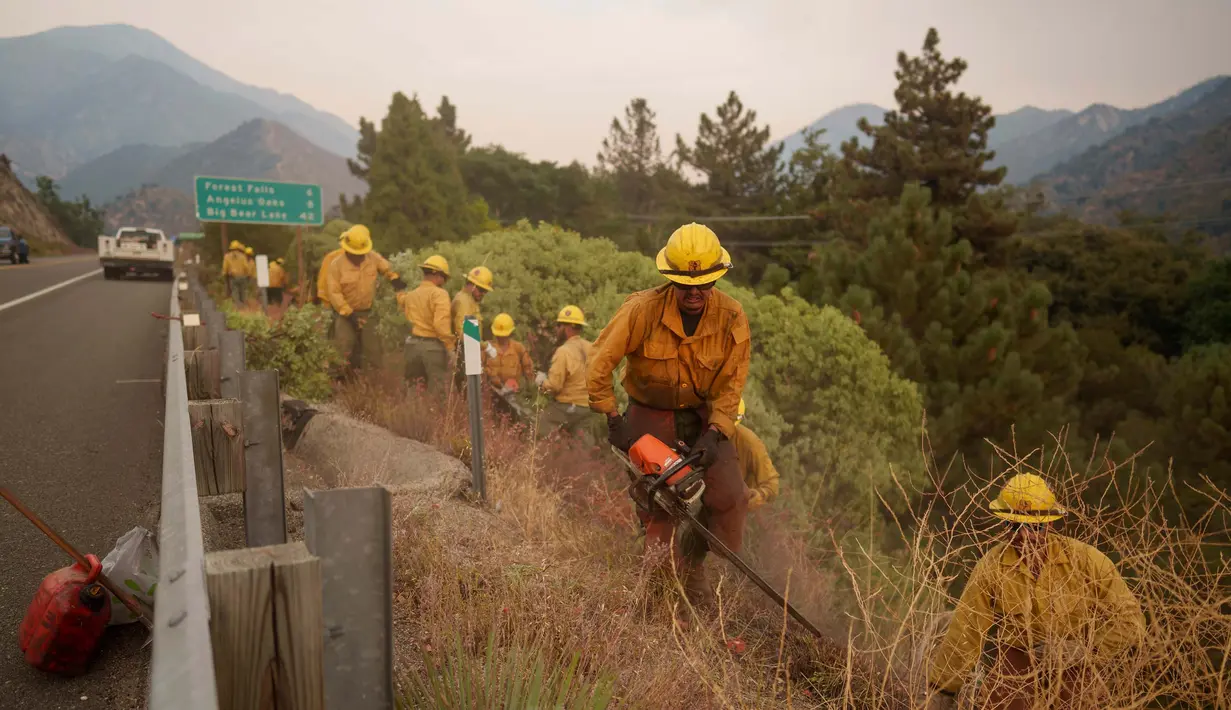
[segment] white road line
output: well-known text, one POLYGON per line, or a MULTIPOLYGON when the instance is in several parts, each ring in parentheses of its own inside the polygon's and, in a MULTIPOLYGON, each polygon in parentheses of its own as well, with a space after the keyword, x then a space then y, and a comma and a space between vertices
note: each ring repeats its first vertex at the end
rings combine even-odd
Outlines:
POLYGON ((125 379, 123 380, 117 380, 115 384, 125 384, 148 383, 161 383, 161 379, 125 379))
POLYGON ((67 280, 14 300, 0 304, 0 311, 16 306, 74 283, 96 275, 104 270, 100 268, 95 270, 67 280))

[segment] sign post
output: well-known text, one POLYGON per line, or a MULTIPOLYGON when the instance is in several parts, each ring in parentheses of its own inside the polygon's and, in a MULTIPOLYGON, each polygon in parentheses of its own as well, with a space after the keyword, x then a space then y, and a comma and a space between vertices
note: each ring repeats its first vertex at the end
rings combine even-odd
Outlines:
POLYGON ((472 486, 482 500, 486 500, 485 481, 483 466, 483 435, 481 415, 481 379, 482 371, 480 351, 480 331, 478 319, 474 316, 467 316, 463 323, 463 336, 465 371, 467 379, 467 395, 468 399, 472 457, 472 486))

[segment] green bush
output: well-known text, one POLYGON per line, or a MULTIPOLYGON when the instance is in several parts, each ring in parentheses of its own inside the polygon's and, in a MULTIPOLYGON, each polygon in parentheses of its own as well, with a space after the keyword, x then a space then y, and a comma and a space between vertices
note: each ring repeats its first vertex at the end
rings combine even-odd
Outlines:
MULTIPOLYGON (((744 304, 753 334, 753 358, 745 396, 749 409, 747 424, 764 439, 800 509, 815 514, 820 503, 830 513, 851 500, 865 501, 872 490, 889 486, 891 465, 905 483, 920 471, 918 447, 922 410, 920 396, 913 383, 893 373, 885 356, 858 325, 833 308, 815 306, 785 288, 780 295, 759 295, 723 281, 719 286, 744 304)), ((452 276, 446 287, 451 294, 461 288, 466 270, 482 263, 493 269, 496 287, 482 303, 486 329, 497 312, 510 312, 518 326, 513 336, 528 343, 538 368, 546 369, 555 342, 550 336, 558 309, 569 303, 581 306, 590 324, 584 336, 593 340, 629 293, 663 283, 651 259, 638 253, 623 252, 607 239, 590 239, 551 225, 532 226, 524 220, 512 228, 481 234, 465 242, 444 242, 421 252, 403 252, 391 257, 395 267, 413 286, 418 264, 430 253, 440 253, 449 260, 452 276)), ((386 284, 377 295, 382 328, 391 341, 400 342, 407 328, 386 284)))
POLYGON ((341 357, 327 336, 330 315, 319 308, 310 305, 302 308, 289 308, 277 322, 258 312, 237 312, 229 309, 226 314, 228 328, 244 332, 246 367, 251 370, 274 369, 278 371, 281 390, 289 395, 311 401, 321 401, 329 398, 332 393, 330 370, 341 364, 341 357))

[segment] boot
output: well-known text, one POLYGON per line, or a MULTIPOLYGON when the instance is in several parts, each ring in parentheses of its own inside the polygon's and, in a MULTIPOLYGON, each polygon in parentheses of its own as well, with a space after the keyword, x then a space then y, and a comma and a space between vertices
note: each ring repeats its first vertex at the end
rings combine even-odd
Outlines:
POLYGON ((709 582, 703 559, 698 561, 686 562, 681 569, 681 581, 687 600, 698 612, 708 611, 716 607, 716 598, 712 587, 709 582))

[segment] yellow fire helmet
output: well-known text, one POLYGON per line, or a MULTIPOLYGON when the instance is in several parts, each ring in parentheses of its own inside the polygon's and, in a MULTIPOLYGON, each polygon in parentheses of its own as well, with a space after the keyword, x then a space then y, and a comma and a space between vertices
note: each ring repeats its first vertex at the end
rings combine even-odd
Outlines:
POLYGON ((275 260, 276 264, 282 265, 286 262, 284 257, 280 257, 275 260))
POLYGON ((244 247, 240 241, 236 240, 232 240, 229 245, 229 250, 238 250, 243 251, 244 247))
POLYGON ((745 401, 742 397, 738 406, 738 410, 736 420, 737 424, 742 421, 745 415, 746 409, 745 401))
POLYGON ((449 265, 446 259, 442 256, 437 254, 427 257, 419 266, 420 268, 427 269, 441 273, 447 277, 450 276, 449 265))
POLYGON ((492 323, 491 329, 493 334, 498 337, 507 337, 512 333, 515 327, 513 318, 507 313, 502 312, 495 317, 492 323))
POLYGON ((560 323, 582 326, 587 325, 583 311, 578 306, 572 305, 567 305, 558 313, 557 322, 560 323))
POLYGON ((340 244, 342 249, 348 253, 356 255, 363 255, 369 253, 373 247, 370 232, 366 226, 360 224, 353 226, 345 231, 340 238, 340 244))
POLYGON ((485 291, 491 291, 493 288, 493 276, 491 270, 484 266, 476 266, 467 273, 467 280, 471 283, 485 291))
POLYGON ((247 256, 253 256, 255 252, 253 248, 251 247, 247 247, 243 250, 247 256))
POLYGON ((732 266, 728 251, 722 247, 717 236, 709 227, 696 223, 689 223, 677 229, 669 238, 666 245, 657 255, 656 264, 659 271, 668 279, 674 282, 687 285, 702 285, 718 281, 732 266))
POLYGON ((1056 496, 1040 476, 1033 474, 1019 474, 1012 477, 1006 484, 997 498, 988 505, 995 516, 1008 521, 1023 523, 1044 523, 1058 520, 1068 512, 1057 503, 1056 496))

